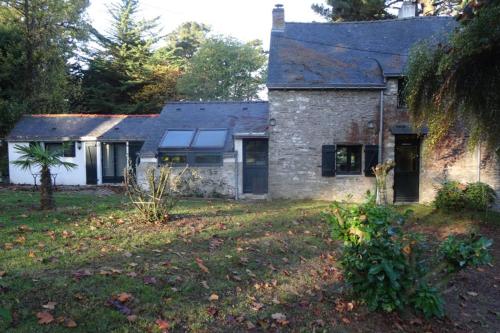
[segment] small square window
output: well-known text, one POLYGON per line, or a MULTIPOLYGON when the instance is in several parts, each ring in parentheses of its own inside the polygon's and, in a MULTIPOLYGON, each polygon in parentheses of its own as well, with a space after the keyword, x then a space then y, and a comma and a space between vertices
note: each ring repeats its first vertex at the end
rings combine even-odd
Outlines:
POLYGON ((160 144, 160 148, 186 148, 190 146, 194 134, 194 130, 168 130, 164 136, 160 144))
POLYGON ((202 165, 207 166, 214 165, 214 166, 223 164, 222 163, 222 155, 219 153, 214 153, 204 154, 198 153, 194 155, 194 165, 202 165))
POLYGON ((197 134, 193 142, 192 147, 195 148, 220 148, 224 147, 226 139, 227 134, 227 130, 198 130, 197 134))
POLYGON ((64 143, 45 143, 45 149, 50 152, 62 152, 62 157, 74 157, 76 156, 75 151, 75 143, 73 142, 66 142, 64 143))
POLYGON ((362 149, 362 145, 337 145, 336 154, 336 173, 341 175, 344 174, 361 174, 362 149))
POLYGON ((187 155, 183 154, 163 154, 161 155, 160 156, 160 161, 162 164, 181 165, 186 165, 187 163, 187 155))

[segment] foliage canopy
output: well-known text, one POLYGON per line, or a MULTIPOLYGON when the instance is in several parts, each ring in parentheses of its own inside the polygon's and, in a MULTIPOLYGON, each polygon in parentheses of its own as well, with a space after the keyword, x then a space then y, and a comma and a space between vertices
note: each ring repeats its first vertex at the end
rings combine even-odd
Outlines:
POLYGON ((451 130, 465 128, 471 134, 471 144, 487 141, 490 149, 498 149, 500 141, 500 70, 500 0, 493 0, 487 5, 477 8, 466 7, 465 13, 472 11, 473 16, 463 17, 460 27, 453 32, 447 42, 438 43, 429 41, 423 42, 412 49, 408 64, 407 74, 408 80, 406 88, 407 103, 413 120, 417 126, 427 125, 429 129, 429 144, 434 145, 447 136, 451 130))

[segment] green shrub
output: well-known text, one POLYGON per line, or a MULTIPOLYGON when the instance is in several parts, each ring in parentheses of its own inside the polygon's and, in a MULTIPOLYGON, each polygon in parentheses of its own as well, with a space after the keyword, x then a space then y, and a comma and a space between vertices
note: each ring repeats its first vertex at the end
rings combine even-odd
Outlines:
POLYGON ((465 186, 460 183, 456 181, 446 181, 438 191, 435 200, 435 205, 438 209, 451 210, 461 210, 465 208, 465 203, 464 192, 465 186))
POLYGON ((465 202, 466 207, 473 210, 484 211, 491 207, 494 202, 496 198, 496 194, 494 190, 487 184, 480 182, 473 183, 469 183, 466 188, 464 192, 464 196, 465 202))
POLYGON ((484 211, 491 207, 496 198, 496 193, 489 185, 481 182, 470 183, 466 185, 460 183, 456 181, 449 181, 444 183, 438 191, 434 202, 436 207, 439 209, 459 211, 466 209, 481 211, 484 211))
POLYGON ((460 239, 455 236, 450 236, 440 245, 439 252, 443 259, 450 264, 449 269, 453 271, 458 271, 468 264, 476 267, 490 262, 492 258, 488 251, 492 244, 492 240, 472 234, 464 239, 460 239))
POLYGON ((355 297, 365 303, 370 310, 381 310, 389 312, 410 306, 428 316, 443 316, 443 302, 436 286, 431 284, 430 277, 437 285, 436 276, 441 276, 444 282, 450 274, 471 265, 475 266, 489 262, 492 258, 487 251, 492 242, 481 237, 473 236, 466 239, 448 238, 433 256, 423 251, 429 247, 422 235, 405 231, 402 227, 412 211, 399 214, 392 207, 375 205, 373 199, 361 205, 342 205, 334 202, 331 212, 325 215, 327 222, 331 225, 332 238, 343 241, 344 245, 340 260, 344 273, 345 281, 351 285, 355 297))

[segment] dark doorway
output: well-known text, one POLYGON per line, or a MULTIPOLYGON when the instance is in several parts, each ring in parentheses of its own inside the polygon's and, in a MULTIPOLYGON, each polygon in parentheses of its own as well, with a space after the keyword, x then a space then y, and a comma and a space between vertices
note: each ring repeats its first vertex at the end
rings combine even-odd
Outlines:
POLYGON ((420 159, 420 141, 417 135, 396 135, 395 155, 394 191, 394 196, 395 202, 418 202, 419 198, 419 181, 420 159))
POLYGON ((243 193, 264 194, 268 192, 268 139, 243 139, 243 193))
POLYGON ((86 155, 86 184, 91 185, 96 185, 97 183, 97 143, 95 142, 87 142, 85 143, 86 155))
POLYGON ((126 143, 102 143, 102 165, 103 183, 118 183, 123 182, 125 169, 127 166, 126 147, 126 143))

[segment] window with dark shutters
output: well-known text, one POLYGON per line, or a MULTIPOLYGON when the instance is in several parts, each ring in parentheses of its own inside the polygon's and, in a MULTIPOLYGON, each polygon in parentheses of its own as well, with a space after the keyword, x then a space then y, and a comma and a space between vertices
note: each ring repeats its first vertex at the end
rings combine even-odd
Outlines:
POLYGON ((372 169, 374 167, 378 164, 378 150, 379 146, 377 145, 366 145, 365 148, 365 166, 364 170, 365 176, 369 177, 373 177, 375 176, 372 169))
POLYGON ((325 177, 334 177, 335 175, 335 145, 323 145, 322 148, 322 176, 325 177))

